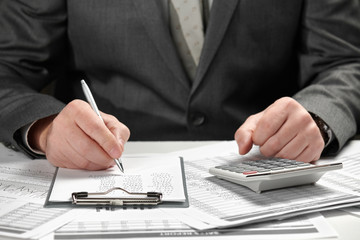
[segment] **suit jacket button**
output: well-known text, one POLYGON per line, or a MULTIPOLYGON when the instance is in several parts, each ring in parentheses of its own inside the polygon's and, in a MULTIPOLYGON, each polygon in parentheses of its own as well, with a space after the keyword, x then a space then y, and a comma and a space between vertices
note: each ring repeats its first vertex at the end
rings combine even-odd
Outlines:
POLYGON ((204 114, 199 112, 195 112, 197 113, 192 113, 190 116, 190 122, 192 125, 197 127, 203 125, 205 122, 206 118, 204 114))

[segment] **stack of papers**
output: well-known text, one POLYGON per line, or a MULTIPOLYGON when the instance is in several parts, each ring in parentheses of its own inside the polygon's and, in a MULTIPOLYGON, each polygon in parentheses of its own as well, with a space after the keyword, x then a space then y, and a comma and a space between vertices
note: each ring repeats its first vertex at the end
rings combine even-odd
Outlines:
POLYGON ((210 167, 227 164, 232 161, 247 160, 260 156, 258 148, 254 147, 250 153, 244 156, 239 156, 237 144, 233 141, 217 144, 179 152, 185 159, 186 178, 190 200, 190 208, 182 211, 174 209, 168 210, 168 214, 175 214, 184 222, 198 229, 225 228, 274 219, 283 219, 308 213, 351 206, 360 205, 360 192, 359 185, 360 179, 359 142, 355 142, 345 148, 341 155, 333 159, 324 159, 320 161, 338 161, 343 163, 344 169, 328 172, 314 185, 307 185, 269 191, 258 194, 244 187, 215 177, 207 172, 210 167))
POLYGON ((123 158, 126 174, 122 174, 117 168, 101 171, 85 171, 60 169, 55 176, 56 169, 45 160, 30 160, 22 154, 8 149, 0 145, 1 160, 0 169, 0 237, 7 237, 29 239, 39 239, 47 234, 54 234, 55 238, 64 238, 68 239, 117 237, 134 239, 150 236, 154 239, 167 237, 204 238, 210 239, 218 237, 229 239, 267 239, 269 234, 275 239, 302 239, 328 237, 333 237, 337 235, 318 212, 323 210, 345 208, 354 212, 360 204, 360 162, 359 141, 352 141, 337 157, 320 161, 343 162, 343 169, 326 173, 315 185, 311 185, 270 191, 259 194, 239 185, 218 179, 208 173, 208 168, 243 158, 251 158, 252 154, 259 154, 255 147, 249 155, 238 156, 236 142, 231 141, 168 154, 140 156, 128 155, 123 158), (119 185, 127 190, 136 192, 157 191, 163 192, 165 201, 176 203, 188 203, 190 207, 181 207, 146 209, 123 209, 91 208, 81 209, 69 207, 53 208, 43 207, 48 194, 48 201, 59 202, 69 202, 71 193, 81 191, 98 192, 119 185), (274 219, 283 219, 296 215, 301 217, 277 221, 268 221, 274 219), (184 157, 182 166, 178 156, 184 157))

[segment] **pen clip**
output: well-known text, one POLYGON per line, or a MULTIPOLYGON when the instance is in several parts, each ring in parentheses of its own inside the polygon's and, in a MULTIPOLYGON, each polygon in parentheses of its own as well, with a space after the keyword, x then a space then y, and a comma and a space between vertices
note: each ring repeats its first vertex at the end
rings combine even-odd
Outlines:
POLYGON ((95 205, 112 205, 112 206, 116 205, 120 206, 127 205, 157 205, 162 202, 162 193, 158 192, 148 192, 144 193, 134 192, 130 192, 122 188, 118 187, 114 187, 104 192, 97 192, 93 193, 85 192, 76 192, 72 193, 72 203, 76 205, 88 205, 86 206, 95 205), (123 191, 131 197, 106 197, 106 195, 117 190, 123 191), (99 196, 97 197, 91 197, 93 196, 99 196))

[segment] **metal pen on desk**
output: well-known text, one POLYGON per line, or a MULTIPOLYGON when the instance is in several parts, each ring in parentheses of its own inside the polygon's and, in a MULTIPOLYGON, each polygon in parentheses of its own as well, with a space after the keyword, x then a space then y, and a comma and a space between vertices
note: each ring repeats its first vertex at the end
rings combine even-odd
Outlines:
MULTIPOLYGON (((83 91, 88 102, 91 106, 92 108, 95 112, 100 118, 103 122, 104 122, 101 116, 95 101, 90 90, 90 89, 84 80, 81 80, 81 83, 83 91)), ((124 173, 124 170, 121 159, 119 158, 114 160, 119 169, 124 173)))

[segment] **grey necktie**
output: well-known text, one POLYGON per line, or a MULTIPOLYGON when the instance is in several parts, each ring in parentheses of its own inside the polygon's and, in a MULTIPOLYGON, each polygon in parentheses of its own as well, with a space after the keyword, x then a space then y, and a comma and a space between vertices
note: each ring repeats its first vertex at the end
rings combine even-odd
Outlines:
POLYGON ((204 30, 202 14, 202 1, 198 0, 170 0, 169 4, 170 12, 170 20, 171 30, 175 44, 179 53, 180 57, 187 72, 189 76, 192 80, 195 78, 196 70, 199 63, 201 52, 203 46, 204 40, 204 30))

